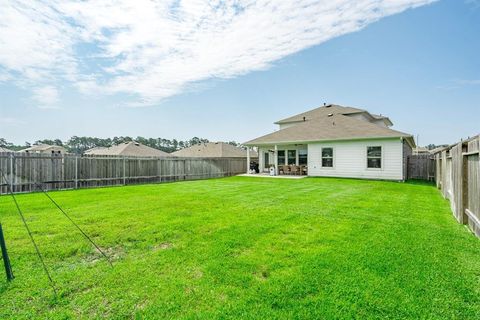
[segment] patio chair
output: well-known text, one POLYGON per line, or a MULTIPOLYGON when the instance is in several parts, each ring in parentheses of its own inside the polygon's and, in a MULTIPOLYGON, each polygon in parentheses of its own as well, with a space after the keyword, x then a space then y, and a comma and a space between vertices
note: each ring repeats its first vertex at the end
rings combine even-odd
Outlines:
POLYGON ((292 165, 291 170, 292 174, 297 175, 301 174, 300 173, 300 168, 298 166, 294 165, 292 165))
POLYGON ((304 175, 308 175, 308 169, 306 165, 302 166, 301 170, 301 174, 304 175))

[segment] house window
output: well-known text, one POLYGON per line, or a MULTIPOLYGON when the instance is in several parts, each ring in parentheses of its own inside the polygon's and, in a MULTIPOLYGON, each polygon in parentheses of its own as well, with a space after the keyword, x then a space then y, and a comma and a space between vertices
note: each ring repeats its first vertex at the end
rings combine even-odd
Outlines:
POLYGON ((296 163, 296 150, 288 150, 287 155, 288 153, 288 165, 295 165, 296 163))
POLYGON ((278 150, 277 155, 277 159, 278 165, 284 165, 285 163, 285 150, 278 150))
POLYGON ((307 156, 308 154, 307 150, 299 150, 299 165, 307 165, 307 156))
POLYGON ((327 148, 322 148, 322 167, 332 168, 333 166, 333 148, 329 147, 327 148))
POLYGON ((371 168, 378 169, 382 168, 382 147, 380 146, 370 146, 372 147, 367 147, 367 168, 371 168))
POLYGON ((269 158, 269 154, 270 153, 266 152, 264 154, 264 168, 269 168, 270 166, 269 158))

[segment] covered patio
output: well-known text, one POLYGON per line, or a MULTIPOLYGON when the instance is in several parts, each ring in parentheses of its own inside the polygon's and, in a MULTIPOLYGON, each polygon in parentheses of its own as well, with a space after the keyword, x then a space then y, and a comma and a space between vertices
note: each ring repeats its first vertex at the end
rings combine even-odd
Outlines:
MULTIPOLYGON (((262 174, 270 174, 271 168, 273 168, 273 175, 304 176, 308 175, 308 146, 305 144, 296 144, 294 145, 276 145, 258 146, 259 172, 262 174)), ((250 165, 250 146, 247 149, 247 161, 250 165)))

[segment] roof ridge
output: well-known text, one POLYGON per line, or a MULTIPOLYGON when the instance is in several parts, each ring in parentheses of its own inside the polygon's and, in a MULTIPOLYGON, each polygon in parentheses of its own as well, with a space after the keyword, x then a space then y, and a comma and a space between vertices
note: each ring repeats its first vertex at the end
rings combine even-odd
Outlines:
POLYGON ((327 109, 332 108, 333 113, 360 113, 365 112, 369 113, 367 110, 354 107, 345 106, 334 104, 328 104, 330 105, 325 105, 308 110, 291 116, 274 122, 275 124, 279 124, 291 122, 298 122, 302 121, 301 117, 306 117, 310 114, 311 115, 323 111, 328 112, 327 109))

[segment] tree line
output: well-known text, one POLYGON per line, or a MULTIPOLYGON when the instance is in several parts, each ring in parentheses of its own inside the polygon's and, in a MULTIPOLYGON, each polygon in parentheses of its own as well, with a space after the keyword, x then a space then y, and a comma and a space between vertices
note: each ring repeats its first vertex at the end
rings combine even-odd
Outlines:
MULTIPOLYGON (((139 136, 135 138, 127 136, 123 136, 108 138, 86 137, 74 136, 65 141, 58 139, 48 139, 38 140, 32 143, 26 141, 24 145, 17 145, 8 141, 4 138, 0 138, 0 146, 16 151, 29 147, 33 145, 42 144, 56 145, 65 147, 69 153, 81 154, 88 149, 96 147, 109 147, 123 143, 133 141, 135 141, 150 147, 170 153, 194 145, 202 143, 207 143, 210 141, 204 138, 194 137, 188 140, 183 140, 159 138, 147 138, 139 136)), ((226 143, 236 146, 240 146, 240 144, 234 141, 229 141, 226 143)))

